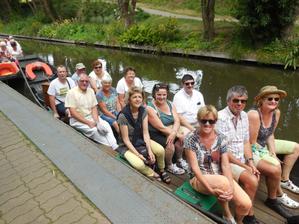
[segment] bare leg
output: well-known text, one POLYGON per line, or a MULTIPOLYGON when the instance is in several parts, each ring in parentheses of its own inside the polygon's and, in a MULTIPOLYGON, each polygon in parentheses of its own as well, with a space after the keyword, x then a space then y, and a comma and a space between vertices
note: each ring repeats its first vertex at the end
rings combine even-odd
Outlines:
POLYGON ((169 144, 171 145, 167 145, 165 149, 165 158, 166 166, 168 166, 172 164, 172 159, 174 154, 175 148, 173 144, 169 144))
POLYGON ((257 166, 257 169, 262 173, 260 174, 265 175, 266 179, 266 183, 268 192, 268 198, 272 199, 276 199, 278 190, 279 188, 281 176, 281 168, 282 167, 273 165, 263 160, 260 160, 257 166))
POLYGON ((284 158, 283 162, 282 177, 281 179, 284 180, 289 180, 289 176, 292 169, 295 163, 296 162, 299 155, 299 144, 296 144, 294 150, 292 154, 285 155, 284 158))
POLYGON ((176 160, 178 160, 182 158, 183 152, 183 146, 181 142, 180 141, 176 141, 175 145, 173 146, 175 146, 176 160))
MULTIPOLYGON (((250 198, 253 203, 254 200, 258 185, 258 181, 259 181, 257 177, 249 172, 249 171, 246 170, 242 172, 239 178, 239 182, 243 185, 243 188, 244 190, 250 198)), ((253 205, 250 210, 248 215, 252 216, 254 214, 253 207, 253 205)))

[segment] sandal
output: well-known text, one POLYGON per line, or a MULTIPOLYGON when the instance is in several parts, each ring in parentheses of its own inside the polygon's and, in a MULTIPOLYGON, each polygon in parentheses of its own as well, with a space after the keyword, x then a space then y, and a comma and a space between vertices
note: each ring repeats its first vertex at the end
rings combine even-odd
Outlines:
POLYGON ((168 174, 166 173, 168 172, 163 171, 165 172, 161 172, 160 175, 161 178, 164 183, 169 184, 170 184, 171 180, 168 174))
POLYGON ((155 172, 153 176, 148 176, 151 180, 155 180, 161 182, 162 181, 160 175, 156 173, 155 172))

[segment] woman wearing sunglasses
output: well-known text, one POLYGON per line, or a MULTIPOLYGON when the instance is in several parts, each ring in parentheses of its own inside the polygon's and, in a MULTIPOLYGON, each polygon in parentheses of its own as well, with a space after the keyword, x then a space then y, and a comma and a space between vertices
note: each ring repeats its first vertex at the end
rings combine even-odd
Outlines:
MULTIPOLYGON (((157 142, 165 148, 165 153, 166 167, 168 171, 174 174, 183 174, 188 169, 188 165, 186 161, 182 158, 183 150, 183 145, 184 135, 182 130, 180 127, 180 119, 178 115, 175 107, 172 103, 167 100, 168 92, 168 85, 161 83, 154 85, 152 93, 153 100, 149 102, 147 108, 149 116, 149 128, 151 139, 157 142), (177 161, 175 165, 172 160, 174 155, 175 152, 177 161)), ((190 125, 190 129, 194 128, 190 125)))
POLYGON ((97 59, 92 63, 93 71, 89 73, 90 80, 90 82, 91 88, 95 91, 93 92, 98 93, 102 87, 102 80, 104 76, 109 76, 111 79, 111 77, 108 72, 103 70, 103 66, 101 61, 97 59))
POLYGON ((218 116, 217 110, 211 105, 207 105, 199 109, 197 116, 199 127, 194 131, 187 135, 184 142, 184 147, 187 160, 191 169, 191 176, 190 183, 193 188, 197 191, 204 194, 216 196, 224 211, 224 218, 227 222, 232 224, 237 223, 242 223, 243 217, 248 215, 251 205, 251 201, 249 197, 241 187, 233 180, 227 150, 227 142, 224 136, 215 131, 215 126, 218 116), (233 217, 230 211, 228 204, 232 200, 235 204, 235 215, 236 221, 233 217))
POLYGON ((282 191, 281 187, 289 190, 295 193, 299 194, 299 188, 289 179, 290 173, 299 155, 299 145, 295 142, 275 139, 274 133, 280 118, 279 101, 283 98, 287 96, 286 92, 277 88, 276 86, 263 86, 255 98, 256 108, 248 112, 250 135, 250 144, 251 142, 255 162, 262 159, 278 167, 279 169, 279 178, 281 173, 280 185, 277 191, 277 198, 281 203, 290 208, 299 208, 299 203, 291 199, 282 191), (280 161, 275 154, 285 154, 283 161, 280 161))

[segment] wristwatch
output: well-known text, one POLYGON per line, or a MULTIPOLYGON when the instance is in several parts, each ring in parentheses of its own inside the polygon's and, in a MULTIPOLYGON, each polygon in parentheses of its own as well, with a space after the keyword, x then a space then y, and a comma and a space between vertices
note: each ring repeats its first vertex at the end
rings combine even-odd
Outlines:
POLYGON ((251 159, 252 161, 255 160, 251 157, 252 158, 247 158, 246 161, 247 164, 251 159))

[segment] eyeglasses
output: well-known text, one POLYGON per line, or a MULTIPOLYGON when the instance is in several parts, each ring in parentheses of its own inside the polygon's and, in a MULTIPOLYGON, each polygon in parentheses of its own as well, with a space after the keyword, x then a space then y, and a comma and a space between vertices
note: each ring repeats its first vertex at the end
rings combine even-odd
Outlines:
POLYGON ((246 104, 247 102, 247 100, 233 99, 232 102, 238 104, 236 103, 246 104))
POLYGON ((193 86, 195 84, 194 80, 193 82, 185 82, 184 85, 189 86, 189 85, 193 86))
POLYGON ((217 120, 205 119, 200 119, 200 121, 199 119, 200 123, 204 125, 208 123, 208 124, 213 125, 217 122, 217 120))
POLYGON ((89 83, 89 80, 79 80, 79 82, 84 83, 89 83))
POLYGON ((273 101, 273 99, 277 102, 281 99, 278 97, 273 98, 275 97, 268 97, 267 100, 269 101, 273 101))
POLYGON ((101 69, 103 67, 101 66, 98 66, 94 67, 94 69, 101 69))

